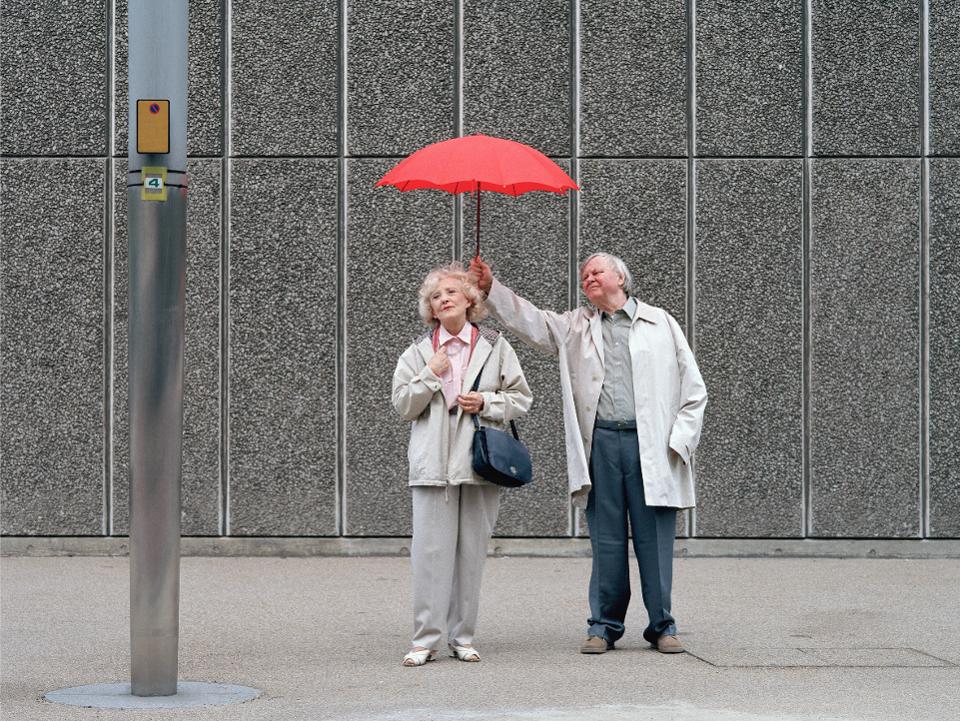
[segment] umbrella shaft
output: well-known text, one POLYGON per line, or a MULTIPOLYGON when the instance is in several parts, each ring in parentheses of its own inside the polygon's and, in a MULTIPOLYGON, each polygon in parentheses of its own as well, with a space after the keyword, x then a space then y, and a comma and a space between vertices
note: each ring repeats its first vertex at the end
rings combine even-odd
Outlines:
POLYGON ((476 249, 475 256, 480 257, 480 188, 478 183, 476 191, 476 249))

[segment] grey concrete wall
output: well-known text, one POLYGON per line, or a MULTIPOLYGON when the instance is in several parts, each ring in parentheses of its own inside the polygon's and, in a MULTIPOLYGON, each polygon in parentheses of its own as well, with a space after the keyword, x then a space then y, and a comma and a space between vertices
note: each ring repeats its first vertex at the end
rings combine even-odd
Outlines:
MULTIPOLYGON (((677 316, 696 351, 711 397, 697 462, 699 506, 679 519, 678 534, 696 538, 960 538, 960 323, 955 309, 960 303, 960 7, 950 0, 782 0, 745 4, 695 0, 493 0, 326 0, 320 3, 191 1, 188 261, 183 504, 183 533, 198 536, 404 536, 411 531, 405 460, 407 429, 390 410, 389 383, 396 357, 419 330, 414 295, 427 268, 472 252, 473 199, 372 187, 388 167, 420 146, 461 133, 484 132, 528 142, 558 160, 583 186, 578 196, 485 197, 484 249, 502 280, 547 308, 576 307, 575 262, 601 247, 624 256, 637 276, 640 296, 677 316)), ((126 2, 67 3, 35 0, 0 7, 2 206, 0 210, 0 530, 7 536, 110 536, 127 532, 126 307, 126 2)), ((505 496, 498 535, 561 538, 583 533, 566 497, 556 362, 516 345, 537 400, 522 429, 535 456, 536 484, 505 496)))

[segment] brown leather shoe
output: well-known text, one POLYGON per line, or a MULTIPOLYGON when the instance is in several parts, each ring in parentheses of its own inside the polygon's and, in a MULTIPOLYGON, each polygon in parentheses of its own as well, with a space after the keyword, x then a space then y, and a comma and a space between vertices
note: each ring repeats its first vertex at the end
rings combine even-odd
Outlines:
POLYGON ((683 653, 685 650, 681 643, 675 635, 668 635, 664 634, 657 639, 656 648, 660 653, 683 653))
POLYGON ((614 649, 614 643, 610 642, 603 638, 598 636, 590 636, 580 645, 580 652, 584 654, 600 654, 604 653, 608 650, 614 649))

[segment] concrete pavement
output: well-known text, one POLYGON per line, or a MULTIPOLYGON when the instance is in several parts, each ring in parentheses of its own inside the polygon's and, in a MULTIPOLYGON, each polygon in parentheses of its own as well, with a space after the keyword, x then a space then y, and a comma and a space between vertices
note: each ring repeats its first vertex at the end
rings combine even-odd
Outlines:
POLYGON ((680 558, 675 561, 674 610, 688 654, 665 656, 649 649, 639 636, 645 622, 637 578, 625 636, 615 651, 596 657, 576 653, 585 629, 588 558, 490 558, 484 583, 478 644, 485 660, 476 665, 445 658, 414 670, 399 666, 411 629, 408 558, 184 558, 181 566, 180 679, 239 684, 263 690, 261 698, 241 705, 184 710, 94 710, 55 705, 39 700, 44 692, 70 686, 128 680, 128 571, 126 558, 0 558, 0 641, 0 716, 5 721, 155 719, 256 721, 398 720, 717 721, 805 720, 956 721, 960 714, 960 561, 949 559, 680 558))

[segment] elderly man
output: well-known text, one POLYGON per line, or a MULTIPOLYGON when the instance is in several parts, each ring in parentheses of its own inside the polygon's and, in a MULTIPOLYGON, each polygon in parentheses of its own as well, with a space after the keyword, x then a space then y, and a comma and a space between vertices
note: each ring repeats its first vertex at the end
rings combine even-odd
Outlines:
POLYGON ((488 265, 477 256, 469 268, 479 287, 488 295, 487 308, 525 343, 559 358, 569 485, 575 505, 586 508, 593 558, 589 592, 590 613, 587 636, 579 651, 590 654, 607 652, 624 633, 624 621, 630 597, 628 558, 628 518, 640 572, 643 601, 650 620, 642 636, 661 653, 683 652, 671 610, 672 562, 677 509, 695 506, 691 458, 699 440, 707 393, 693 355, 679 325, 665 310, 645 304, 632 296, 633 278, 621 258, 599 252, 587 258, 580 268, 581 287, 592 306, 557 314, 541 310, 494 279, 488 265))

